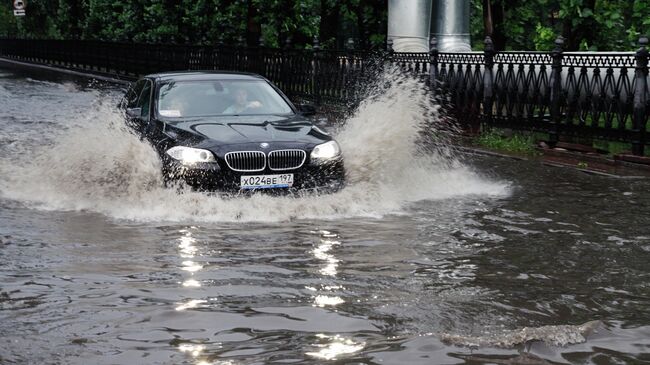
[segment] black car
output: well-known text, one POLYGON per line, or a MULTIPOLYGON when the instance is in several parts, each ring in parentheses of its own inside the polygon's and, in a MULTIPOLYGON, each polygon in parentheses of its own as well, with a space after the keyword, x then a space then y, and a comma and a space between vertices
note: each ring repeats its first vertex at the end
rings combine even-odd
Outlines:
POLYGON ((129 126, 154 146, 161 158, 166 181, 183 180, 192 187, 202 190, 221 190, 232 191, 266 189, 277 191, 311 189, 334 192, 343 186, 345 173, 339 145, 328 134, 313 124, 307 117, 314 114, 314 108, 308 105, 296 108, 276 86, 261 76, 247 73, 201 71, 197 72, 171 72, 148 75, 139 80, 130 87, 120 105, 124 109, 129 126))

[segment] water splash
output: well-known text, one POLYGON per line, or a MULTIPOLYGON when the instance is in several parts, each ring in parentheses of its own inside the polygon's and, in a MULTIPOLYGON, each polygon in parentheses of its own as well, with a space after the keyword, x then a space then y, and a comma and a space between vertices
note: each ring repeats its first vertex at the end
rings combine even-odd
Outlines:
MULTIPOLYGON (((53 144, 46 144, 25 155, 0 158, 0 188, 2 196, 22 201, 42 209, 71 210, 86 210, 103 213, 111 217, 140 220, 199 221, 278 221, 307 218, 334 218, 356 216, 377 216, 403 210, 411 201, 434 200, 471 195, 488 196, 501 196, 509 192, 506 184, 486 181, 456 160, 445 142, 449 134, 446 128, 439 128, 438 109, 420 82, 393 69, 378 77, 376 85, 335 137, 340 142, 345 158, 349 184, 340 192, 332 195, 272 197, 258 193, 248 198, 229 198, 183 190, 163 188, 158 157, 153 149, 125 128, 113 101, 100 96, 85 115, 76 115, 74 122, 58 121, 68 131, 53 144), (423 126, 435 132, 429 135, 432 146, 425 155, 418 146, 423 126)), ((83 92, 66 86, 65 92, 83 92)))
POLYGON ((558 346, 564 346, 586 342, 586 338, 603 326, 601 321, 595 320, 579 325, 555 325, 532 328, 527 327, 520 330, 508 332, 496 335, 480 336, 467 336, 447 334, 441 334, 440 337, 443 342, 459 346, 472 347, 486 347, 509 348, 533 342, 543 342, 549 345, 558 346))

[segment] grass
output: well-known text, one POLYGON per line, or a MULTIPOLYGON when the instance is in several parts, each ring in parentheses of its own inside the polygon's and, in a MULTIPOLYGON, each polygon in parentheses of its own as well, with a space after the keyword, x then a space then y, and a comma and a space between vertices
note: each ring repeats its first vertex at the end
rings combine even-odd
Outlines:
MULTIPOLYGON (((513 132, 507 129, 502 129, 494 127, 481 132, 483 133, 474 139, 474 143, 485 148, 508 153, 533 156, 541 154, 536 148, 536 141, 548 141, 549 137, 547 133, 521 131, 517 132, 513 132)), ((630 143, 603 140, 595 138, 580 138, 574 137, 573 142, 593 147, 605 151, 609 157, 626 152, 630 153, 632 147, 630 143)), ((646 145, 644 152, 644 156, 650 157, 650 145, 646 145)))
POLYGON ((484 132, 476 138, 476 143, 481 146, 486 148, 511 153, 527 155, 537 155, 538 153, 535 149, 535 140, 534 135, 530 134, 515 133, 510 136, 504 136, 495 129, 484 132))

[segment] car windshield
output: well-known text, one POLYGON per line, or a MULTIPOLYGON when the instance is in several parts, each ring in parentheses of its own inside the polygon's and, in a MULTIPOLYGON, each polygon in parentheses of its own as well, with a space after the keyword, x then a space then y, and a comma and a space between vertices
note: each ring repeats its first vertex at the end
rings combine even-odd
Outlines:
POLYGON ((215 80, 211 81, 173 81, 165 83, 160 87, 158 102, 158 112, 161 117, 193 117, 223 115, 287 114, 293 113, 290 106, 274 88, 265 81, 261 80, 215 80))

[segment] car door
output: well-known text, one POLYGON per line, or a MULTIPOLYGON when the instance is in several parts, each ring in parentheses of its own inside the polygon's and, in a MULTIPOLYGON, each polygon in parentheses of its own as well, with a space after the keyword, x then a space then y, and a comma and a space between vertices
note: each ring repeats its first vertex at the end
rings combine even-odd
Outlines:
MULTIPOLYGON (((148 109, 148 115, 142 115, 141 119, 144 125, 142 134, 149 140, 154 147, 158 149, 160 142, 170 139, 164 132, 165 123, 157 118, 155 111, 156 111, 157 101, 157 91, 156 83, 152 80, 150 85, 151 89, 149 92, 149 98, 142 99, 141 110, 148 109)), ((145 93, 148 91, 149 85, 146 85, 142 92, 145 93)))

